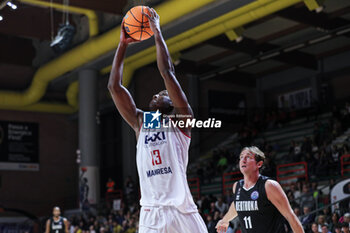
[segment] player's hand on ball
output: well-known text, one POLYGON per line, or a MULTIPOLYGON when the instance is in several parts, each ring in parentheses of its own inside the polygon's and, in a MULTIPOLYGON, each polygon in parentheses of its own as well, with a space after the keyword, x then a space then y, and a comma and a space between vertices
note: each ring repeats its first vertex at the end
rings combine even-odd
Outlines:
POLYGON ((160 18, 156 11, 152 8, 147 7, 148 12, 144 13, 143 14, 147 17, 149 21, 150 27, 153 33, 157 32, 156 31, 156 30, 160 30, 160 26, 159 19, 160 18))
POLYGON ((139 41, 132 38, 126 33, 124 26, 124 19, 121 25, 120 38, 120 43, 130 44, 132 43, 139 42, 139 41))
POLYGON ((229 222, 225 221, 223 219, 221 220, 217 223, 216 228, 218 233, 224 233, 226 232, 229 225, 229 222))

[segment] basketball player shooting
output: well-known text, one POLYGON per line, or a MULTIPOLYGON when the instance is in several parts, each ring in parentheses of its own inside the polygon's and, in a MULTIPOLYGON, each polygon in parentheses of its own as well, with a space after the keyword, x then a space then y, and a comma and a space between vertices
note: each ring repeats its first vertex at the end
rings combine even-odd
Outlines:
POLYGON ((230 221, 238 216, 242 232, 245 233, 285 233, 283 216, 287 219, 294 233, 304 233, 303 227, 294 213, 291 208, 288 200, 284 192, 279 183, 261 175, 259 171, 263 164, 265 157, 263 152, 255 146, 247 147, 242 150, 240 155, 239 166, 244 178, 233 185, 234 200, 225 216, 218 222, 216 227, 218 233, 226 232, 230 221))
MULTIPOLYGON (((137 142, 137 153, 136 158, 141 190, 139 233, 206 233, 207 229, 195 205, 187 183, 186 172, 188 160, 188 151, 190 143, 190 128, 179 128, 175 127, 170 130, 163 128, 152 130, 142 128, 143 116, 143 111, 136 107, 133 99, 128 91, 122 84, 123 68, 126 49, 129 44, 137 42, 126 34, 122 22, 120 40, 112 66, 108 87, 118 111, 124 119, 135 131, 137 142)), ((159 23, 159 17, 154 9, 147 8, 149 13, 143 15, 148 18, 151 30, 154 34, 157 53, 157 65, 164 82, 166 89, 153 96, 149 106, 152 111, 158 110, 157 114, 180 114, 192 117, 192 110, 182 89, 175 76, 174 68, 165 42, 162 35, 159 23)))

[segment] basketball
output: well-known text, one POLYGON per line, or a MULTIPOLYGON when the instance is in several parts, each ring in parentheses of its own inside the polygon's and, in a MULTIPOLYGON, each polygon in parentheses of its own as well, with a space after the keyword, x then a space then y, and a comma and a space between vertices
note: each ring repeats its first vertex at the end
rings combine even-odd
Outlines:
POLYGON ((129 36, 136 40, 142 41, 147 39, 151 37, 153 34, 152 30, 151 30, 149 25, 148 18, 142 14, 144 13, 148 13, 148 9, 144 6, 138 6, 134 7, 128 11, 124 18, 124 26, 125 30, 129 36))

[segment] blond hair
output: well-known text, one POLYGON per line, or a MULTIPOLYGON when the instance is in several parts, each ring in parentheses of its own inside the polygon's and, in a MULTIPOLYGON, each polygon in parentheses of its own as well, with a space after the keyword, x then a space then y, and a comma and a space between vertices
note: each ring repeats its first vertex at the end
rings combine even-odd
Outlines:
POLYGON ((248 147, 244 147, 241 152, 244 152, 242 151, 247 150, 255 155, 255 158, 257 162, 262 161, 264 161, 266 157, 265 158, 265 154, 257 147, 255 146, 252 146, 248 147))

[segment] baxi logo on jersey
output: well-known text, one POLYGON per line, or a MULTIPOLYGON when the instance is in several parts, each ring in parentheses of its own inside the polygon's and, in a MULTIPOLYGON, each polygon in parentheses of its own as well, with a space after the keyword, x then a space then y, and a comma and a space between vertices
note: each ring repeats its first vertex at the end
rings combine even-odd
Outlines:
POLYGON ((158 109, 156 112, 144 112, 143 115, 143 128, 146 129, 157 129, 161 128, 161 114, 158 109))
POLYGON ((155 146, 163 144, 167 142, 166 139, 165 132, 156 132, 152 134, 154 135, 145 135, 145 140, 144 142, 147 147, 147 145, 151 146, 155 146))

